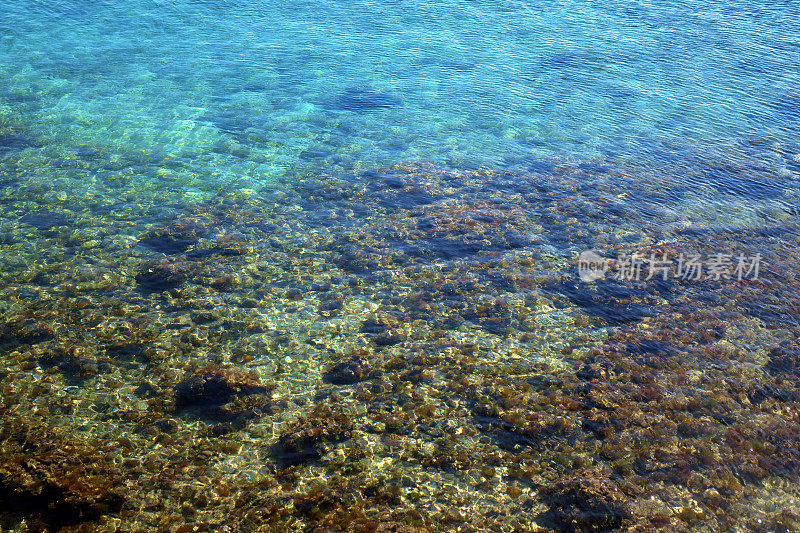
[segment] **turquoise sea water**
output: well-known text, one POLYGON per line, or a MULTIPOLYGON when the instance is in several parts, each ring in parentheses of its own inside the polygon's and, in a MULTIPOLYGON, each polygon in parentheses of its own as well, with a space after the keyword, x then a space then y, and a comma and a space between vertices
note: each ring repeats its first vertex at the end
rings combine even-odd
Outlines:
POLYGON ((0 0, 0 529, 24 531, 609 531, 792 531, 800 528, 800 263, 800 1, 456 1, 0 0), (635 256, 669 262, 663 276, 619 277, 621 261, 635 256), (578 255, 591 249, 613 265, 604 279, 582 279, 578 255), (697 278, 682 274, 676 263, 696 255, 706 267, 697 278), (761 270, 737 277, 737 256, 761 270), (729 262, 724 277, 710 275, 714 259, 729 262))
POLYGON ((598 2, 265 2, 5 2, 1 19, 2 105, 36 141, 37 150, 98 150, 146 159, 138 179, 149 179, 160 162, 179 167, 178 175, 202 174, 201 182, 239 180, 261 183, 292 171, 384 165, 412 160, 494 167, 544 157, 621 158, 656 166, 688 142, 699 148, 742 142, 794 143, 798 132, 800 81, 797 65, 799 24, 794 2, 598 2), (343 100, 352 90, 352 106, 343 100))

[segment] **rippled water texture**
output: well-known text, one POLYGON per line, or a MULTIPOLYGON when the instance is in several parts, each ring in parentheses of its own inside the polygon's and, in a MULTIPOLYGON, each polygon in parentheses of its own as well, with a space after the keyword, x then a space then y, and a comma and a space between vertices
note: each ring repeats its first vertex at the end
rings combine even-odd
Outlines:
POLYGON ((796 253, 800 239, 800 5, 796 2, 451 1, 337 2, 3 0, 0 14, 0 529, 22 531, 686 531, 796 531, 800 526, 800 269, 796 253), (659 274, 633 276, 633 254, 651 265, 669 259, 659 274), (685 273, 688 258, 699 257, 706 268, 697 278, 685 273), (609 270, 587 279, 587 256, 609 270))

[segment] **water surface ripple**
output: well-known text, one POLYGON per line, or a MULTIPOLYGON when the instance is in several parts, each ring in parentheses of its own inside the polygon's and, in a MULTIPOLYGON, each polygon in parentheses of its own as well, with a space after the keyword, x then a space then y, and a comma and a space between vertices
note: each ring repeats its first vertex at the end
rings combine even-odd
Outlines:
POLYGON ((454 0, 232 2, 225 0, 2 0, 0 15, 0 529, 22 531, 689 531, 797 531, 800 461, 800 275, 796 254, 800 240, 800 3, 744 0, 650 2, 454 0))

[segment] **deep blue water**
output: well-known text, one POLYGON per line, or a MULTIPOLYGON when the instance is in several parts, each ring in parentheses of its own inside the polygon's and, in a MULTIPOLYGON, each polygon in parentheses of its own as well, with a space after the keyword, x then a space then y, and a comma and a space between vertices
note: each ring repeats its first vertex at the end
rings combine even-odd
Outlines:
MULTIPOLYGON (((290 172, 347 170, 417 160, 467 167, 524 166, 550 157, 628 161, 653 169, 690 151, 720 150, 734 158, 746 152, 741 143, 787 146, 795 152, 800 125, 800 6, 797 2, 711 1, 638 2, 574 1, 325 2, 174 1, 3 1, 0 10, 0 108, 6 120, 17 124, 21 135, 3 137, 2 154, 26 149, 55 155, 96 151, 138 160, 138 178, 163 182, 165 165, 174 184, 263 183, 290 172)), ((799 167, 788 158, 790 173, 799 167)))

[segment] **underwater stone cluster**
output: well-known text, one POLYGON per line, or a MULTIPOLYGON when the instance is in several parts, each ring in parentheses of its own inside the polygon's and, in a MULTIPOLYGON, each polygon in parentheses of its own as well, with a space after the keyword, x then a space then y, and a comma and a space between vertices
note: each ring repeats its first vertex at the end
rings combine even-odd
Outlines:
POLYGON ((0 497, 3 529, 46 531, 112 530, 229 531, 277 530, 394 532, 455 531, 751 530, 788 532, 799 527, 800 422, 798 317, 797 219, 788 214, 778 227, 688 228, 661 200, 681 196, 672 180, 554 160, 537 172, 497 173, 412 164, 343 177, 294 177, 276 191, 229 193, 175 207, 95 205, 26 198, 4 206, 0 388, 0 497), (761 252, 771 267, 759 281, 579 281, 574 256, 593 247, 614 254, 761 252))

